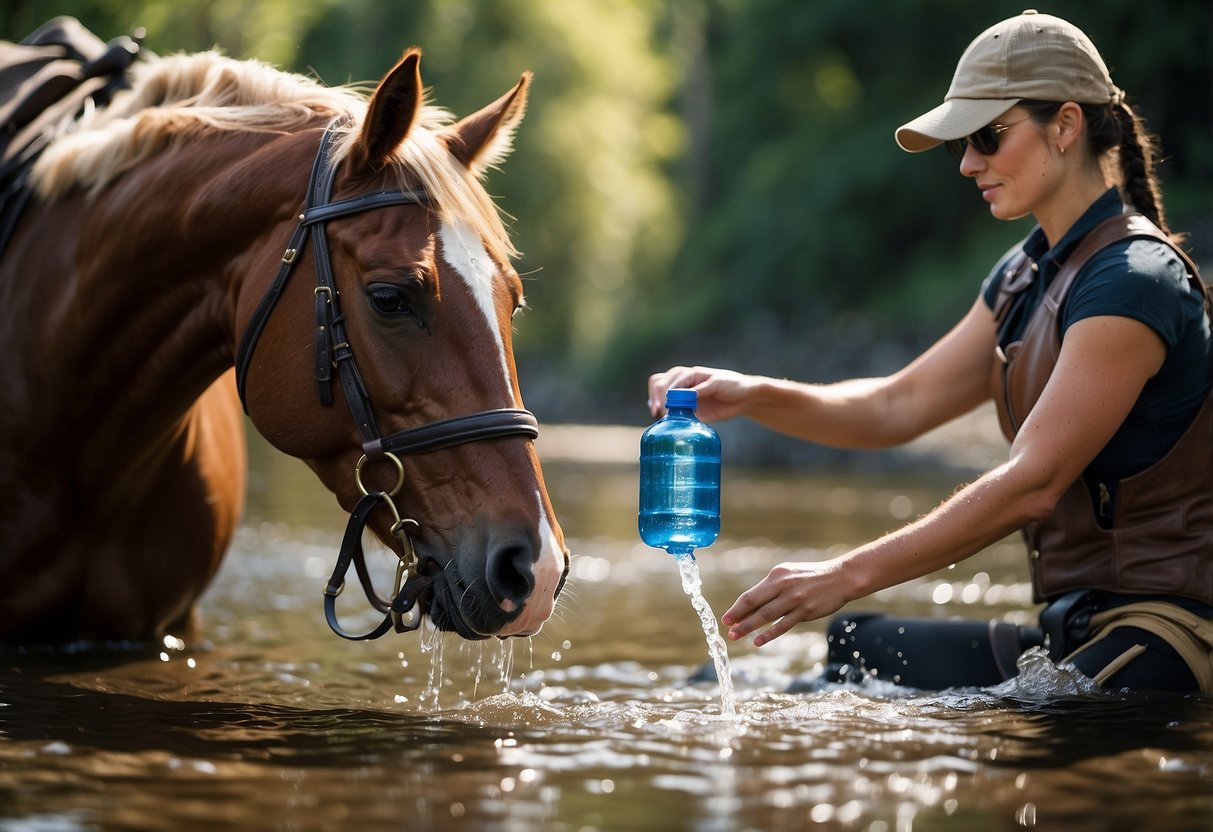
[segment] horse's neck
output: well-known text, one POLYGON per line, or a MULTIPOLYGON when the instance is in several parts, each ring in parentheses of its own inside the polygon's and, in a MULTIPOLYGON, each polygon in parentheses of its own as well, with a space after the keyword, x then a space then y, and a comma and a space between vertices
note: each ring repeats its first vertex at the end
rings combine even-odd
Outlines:
MULTIPOLYGON (((189 422, 194 401, 233 363, 233 311, 240 281, 249 270, 233 265, 242 260, 257 260, 257 252, 264 248, 268 281, 275 259, 275 231, 294 210, 286 183, 280 207, 253 192, 268 186, 242 170, 253 142, 270 140, 236 136, 227 150, 222 141, 212 140, 151 159, 91 200, 76 195, 44 209, 50 222, 32 224, 27 250, 56 251, 39 279, 55 302, 40 333, 30 343, 42 342, 30 361, 44 363, 44 400, 64 403, 59 427, 88 432, 81 461, 86 470, 106 466, 114 447, 152 446, 172 440, 189 422), (63 222, 79 228, 75 245, 59 245, 63 222)), ((37 417, 38 404, 26 402, 30 415, 37 417)))

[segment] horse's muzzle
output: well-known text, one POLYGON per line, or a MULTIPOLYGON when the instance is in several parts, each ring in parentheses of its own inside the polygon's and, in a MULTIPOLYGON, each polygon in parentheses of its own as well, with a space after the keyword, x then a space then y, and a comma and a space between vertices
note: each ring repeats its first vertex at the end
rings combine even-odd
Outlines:
POLYGON ((437 629, 454 631, 466 639, 482 639, 498 634, 520 615, 535 586, 532 564, 534 557, 531 549, 522 545, 494 549, 482 554, 462 553, 446 565, 437 576, 429 597, 428 612, 437 629))
POLYGON ((549 563, 554 554, 545 551, 539 536, 521 529, 515 530, 494 526, 468 528, 454 547, 455 554, 436 575, 428 600, 428 612, 437 629, 454 631, 466 639, 481 639, 494 636, 527 635, 537 632, 548 615, 563 581, 563 569, 560 563, 549 563), (547 572, 558 572, 555 581, 547 572))

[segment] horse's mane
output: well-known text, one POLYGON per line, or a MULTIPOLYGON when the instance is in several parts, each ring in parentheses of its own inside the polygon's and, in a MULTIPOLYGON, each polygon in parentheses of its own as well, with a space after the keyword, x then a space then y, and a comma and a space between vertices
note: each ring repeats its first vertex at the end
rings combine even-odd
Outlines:
MULTIPOLYGON (((88 112, 63 127, 33 167, 31 180, 40 198, 53 199, 76 187, 97 194, 108 184, 146 159, 192 137, 222 131, 292 132, 322 117, 352 116, 347 133, 334 147, 338 158, 343 158, 352 146, 367 108, 366 92, 356 86, 327 87, 307 76, 286 72, 254 60, 236 60, 213 51, 145 58, 131 67, 131 89, 120 92, 107 108, 88 112)), ((471 173, 449 153, 440 138, 454 120, 447 110, 428 105, 423 106, 404 143, 397 149, 393 163, 403 187, 410 174, 418 179, 445 217, 470 223, 503 258, 516 254, 495 204, 471 173)))

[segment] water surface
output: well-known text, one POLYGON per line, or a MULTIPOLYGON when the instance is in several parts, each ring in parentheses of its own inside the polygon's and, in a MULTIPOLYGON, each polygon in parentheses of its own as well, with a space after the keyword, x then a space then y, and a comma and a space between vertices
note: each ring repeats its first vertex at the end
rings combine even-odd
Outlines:
MULTIPOLYGON (((0 829, 11 830, 736 830, 1213 830, 1213 701, 1205 697, 1131 696, 1095 691, 1080 678, 1031 662, 1019 680, 991 689, 923 693, 872 683, 789 693, 790 684, 810 676, 826 655, 823 624, 804 625, 760 650, 729 643, 737 714, 724 717, 718 685, 692 681, 709 661, 703 630, 686 594, 674 559, 635 540, 636 466, 549 459, 544 471, 575 555, 569 587, 554 619, 533 639, 472 643, 430 632, 351 644, 332 635, 324 624, 320 598, 344 524, 339 512, 300 464, 256 446, 248 521, 203 605, 199 630, 156 645, 97 648, 78 654, 5 655, 0 671, 0 829)), ((726 468, 721 541, 697 554, 704 594, 717 615, 776 562, 818 558, 891 528, 937 504, 955 485, 946 478, 798 477, 726 468)), ((1030 618, 1030 597, 1019 544, 1009 539, 954 569, 885 593, 867 604, 911 614, 1030 618)))

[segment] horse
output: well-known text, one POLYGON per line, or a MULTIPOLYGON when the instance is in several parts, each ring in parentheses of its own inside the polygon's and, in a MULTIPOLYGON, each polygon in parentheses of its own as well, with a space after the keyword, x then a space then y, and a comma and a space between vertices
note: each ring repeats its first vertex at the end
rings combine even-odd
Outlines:
POLYGON ((240 521, 246 480, 245 418, 274 447, 305 462, 351 518, 324 600, 335 632, 351 639, 416 628, 421 616, 467 639, 532 635, 549 619, 568 572, 569 556, 534 446, 538 423, 522 403, 512 343, 512 318, 523 305, 523 285, 510 260, 517 256, 498 208, 484 189, 484 173, 507 156, 526 107, 530 72, 497 100, 460 120, 426 99, 416 47, 408 49, 370 93, 211 52, 140 57, 107 107, 86 110, 53 136, 28 172, 31 197, 0 260, 0 352, 7 358, 0 408, 0 641, 10 644, 145 641, 191 625, 197 601, 220 566, 240 521), (348 634, 335 620, 332 608, 352 562, 385 622, 369 634, 348 634), (380 598, 367 583, 360 541, 365 526, 398 557, 395 597, 380 598))

